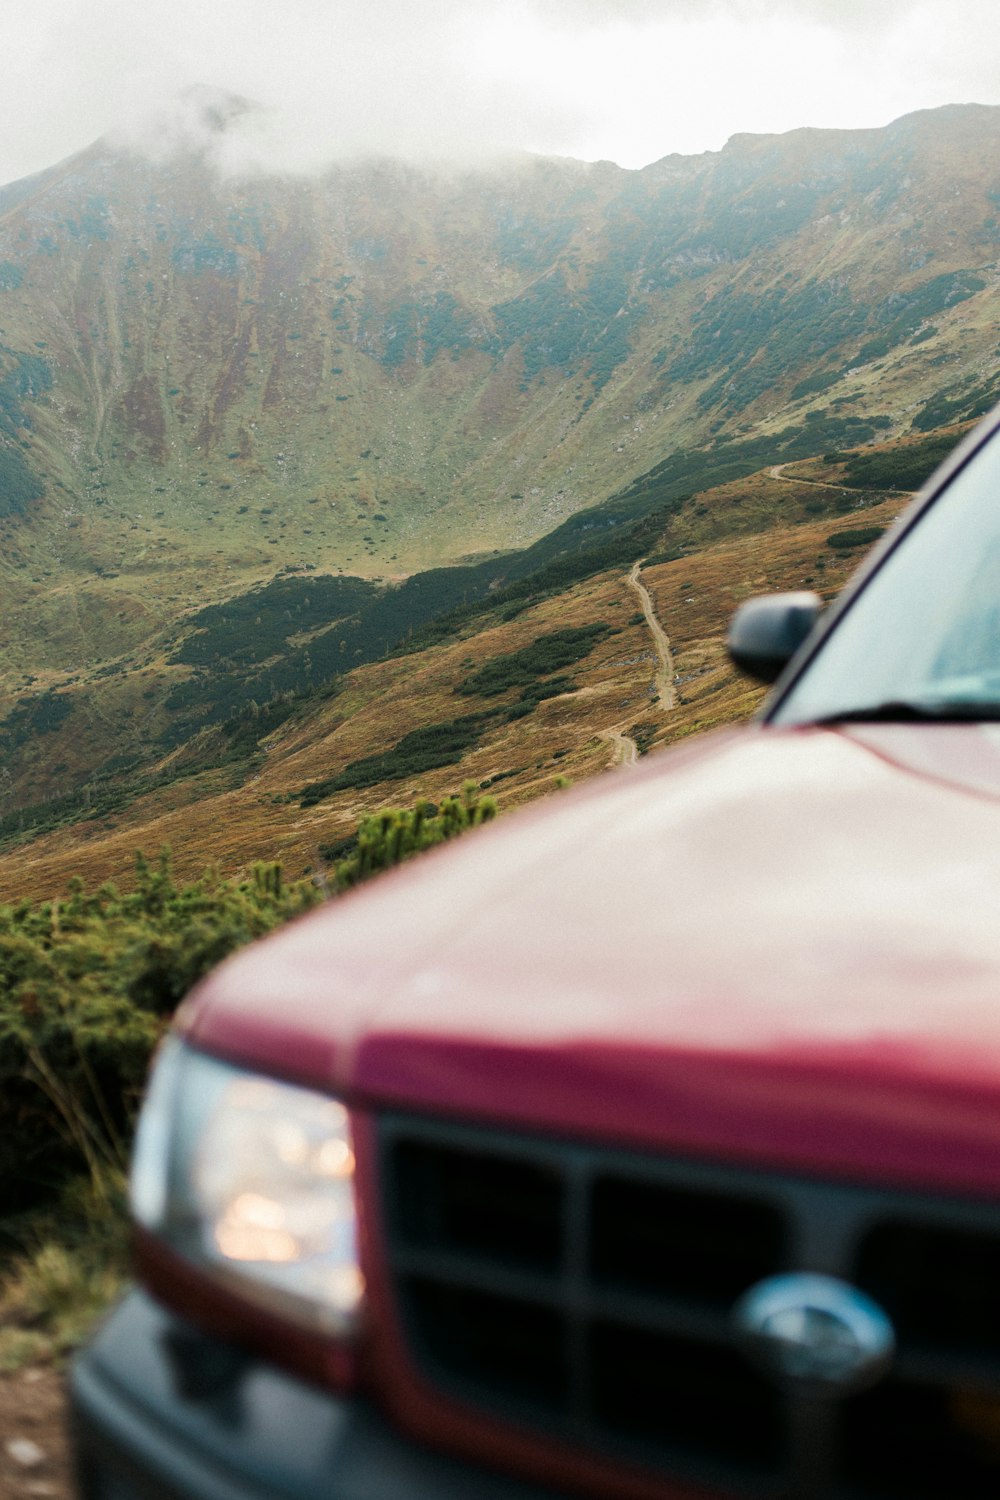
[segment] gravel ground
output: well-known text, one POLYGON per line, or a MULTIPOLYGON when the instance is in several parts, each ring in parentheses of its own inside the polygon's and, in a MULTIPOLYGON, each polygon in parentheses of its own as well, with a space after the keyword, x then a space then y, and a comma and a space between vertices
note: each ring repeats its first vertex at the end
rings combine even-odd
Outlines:
POLYGON ((48 1367, 30 1367, 0 1378, 0 1500, 72 1500, 74 1492, 70 1477, 65 1422, 65 1387, 63 1373, 48 1367))

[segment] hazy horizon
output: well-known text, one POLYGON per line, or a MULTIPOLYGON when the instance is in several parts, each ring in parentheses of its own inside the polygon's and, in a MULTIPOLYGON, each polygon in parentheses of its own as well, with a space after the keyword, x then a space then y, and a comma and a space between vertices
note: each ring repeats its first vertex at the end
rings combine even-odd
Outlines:
POLYGON ((7 183, 47 168, 105 134, 155 141, 170 100, 195 83, 259 100, 264 110, 242 144, 270 168, 309 172, 333 160, 369 155, 475 162, 523 151, 638 167, 671 154, 719 150, 733 134, 882 126, 906 113, 951 103, 1000 103, 1000 10, 985 0, 956 0, 945 10, 934 0, 436 0, 432 10, 401 0, 287 0, 279 18, 266 0, 146 0, 37 0, 31 11, 9 9, 0 19, 0 38, 10 71, 0 107, 0 181, 7 183))

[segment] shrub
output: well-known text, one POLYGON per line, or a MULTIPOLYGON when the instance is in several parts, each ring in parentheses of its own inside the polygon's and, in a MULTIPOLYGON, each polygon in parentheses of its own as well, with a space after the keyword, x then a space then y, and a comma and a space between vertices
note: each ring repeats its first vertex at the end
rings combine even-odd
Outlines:
POLYGON ((547 676, 581 660, 590 653, 596 643, 611 633, 611 628, 604 623, 544 633, 528 646, 517 651, 490 659, 461 683, 456 691, 466 695, 496 696, 514 687, 533 688, 538 678, 547 676))
POLYGON ((224 882, 212 874, 184 887, 175 885, 166 850, 155 867, 139 856, 136 889, 123 896, 110 884, 89 895, 78 878, 62 901, 0 907, 0 1174, 5 1184, 5 1210, 12 1211, 46 1197, 70 1172, 84 1167, 96 1187, 124 1161, 124 1143, 152 1049, 179 999, 216 961, 320 899, 309 884, 284 885, 277 866, 259 865, 248 882, 224 882))
POLYGON ((447 841, 470 829, 493 820, 498 809, 493 798, 478 796, 474 783, 465 783, 462 795, 446 797, 439 806, 424 802, 409 810, 385 810, 363 821, 358 832, 355 852, 336 867, 336 887, 346 889, 421 852, 447 841))
MULTIPOLYGON (((110 884, 88 893, 77 878, 63 900, 0 906, 0 1180, 4 1185, 0 1236, 16 1237, 19 1219, 39 1214, 82 1175, 89 1181, 90 1200, 112 1206, 120 1194, 132 1122, 152 1052, 180 999, 210 968, 233 951, 318 903, 323 898, 314 880, 286 881, 278 864, 258 863, 247 880, 227 882, 212 872, 184 886, 174 881, 168 850, 154 864, 138 856, 135 889, 124 895, 110 884)), ((497 804, 468 784, 461 795, 406 810, 389 810, 364 820, 352 842, 353 851, 335 866, 325 885, 339 891, 494 818, 497 804)))
POLYGON ((837 550, 848 550, 867 546, 875 542, 883 533, 885 528, 881 526, 872 526, 854 529, 847 529, 833 533, 826 540, 827 545, 837 550))
POLYGON ((958 439, 955 433, 944 433, 902 446, 869 453, 861 453, 850 456, 844 475, 845 482, 852 487, 912 491, 917 490, 955 446, 958 439))
POLYGON ((372 786, 388 780, 404 778, 455 763, 468 751, 478 744, 487 724, 495 719, 494 713, 463 715, 453 720, 431 724, 410 732, 386 751, 351 762, 339 774, 307 785, 298 793, 302 807, 313 805, 339 790, 372 786))

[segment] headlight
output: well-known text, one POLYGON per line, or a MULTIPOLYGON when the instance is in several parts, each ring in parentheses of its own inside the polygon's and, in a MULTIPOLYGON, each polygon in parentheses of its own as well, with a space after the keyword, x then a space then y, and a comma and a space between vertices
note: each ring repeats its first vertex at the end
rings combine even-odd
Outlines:
POLYGON ((257 1303, 309 1327, 343 1336, 355 1329, 365 1286, 358 1261, 353 1155, 347 1110, 325 1095, 240 1070, 192 1050, 173 1037, 162 1048, 139 1120, 131 1178, 131 1203, 136 1220, 183 1255, 257 1303))

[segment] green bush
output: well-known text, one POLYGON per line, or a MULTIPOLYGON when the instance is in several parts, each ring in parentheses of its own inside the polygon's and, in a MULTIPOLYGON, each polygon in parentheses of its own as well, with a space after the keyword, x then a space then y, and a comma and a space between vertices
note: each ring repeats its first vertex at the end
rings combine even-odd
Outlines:
POLYGON ((388 780, 400 779, 456 763, 469 750, 477 746, 487 725, 497 717, 492 712, 460 716, 452 720, 431 724, 410 732, 386 751, 352 761, 337 775, 306 785, 298 794, 302 807, 311 806, 340 790, 372 786, 388 780))
POLYGON ((832 534, 826 538, 827 545, 837 550, 848 550, 867 546, 875 542, 883 533, 885 528, 881 526, 872 526, 863 528, 847 529, 832 534))
POLYGON ((544 633, 528 646, 511 653, 492 658, 460 684, 457 691, 466 695, 496 696, 514 687, 533 688, 532 696, 543 696, 533 690, 536 680, 582 660, 598 642, 611 633, 611 628, 604 623, 544 633))
POLYGON ((493 798, 478 796, 473 783, 466 783, 461 796, 446 797, 438 807, 430 803, 422 803, 409 810, 386 810, 364 820, 359 829, 354 852, 336 867, 335 883, 338 889, 347 889, 381 871, 396 865, 416 854, 445 842, 470 829, 493 820, 498 809, 493 798))
POLYGON ((89 894, 77 878, 63 900, 0 907, 0 1178, 5 1184, 5 1211, 10 1212, 50 1193, 70 1170, 86 1167, 95 1183, 121 1158, 121 1147, 145 1075, 150 1052, 179 999, 206 971, 229 953, 320 899, 310 884, 285 885, 278 866, 257 866, 251 879, 236 885, 209 874, 185 887, 175 884, 166 851, 154 867, 139 857, 136 888, 124 896, 111 884, 89 894))
MULTIPOLYGON (((211 872, 185 885, 174 881, 168 850, 153 864, 138 856, 135 888, 124 895, 109 883, 90 893, 77 878, 61 900, 0 906, 0 1181, 4 1186, 0 1222, 0 1256, 5 1240, 26 1243, 20 1225, 44 1212, 83 1174, 93 1198, 110 1200, 120 1185, 134 1113, 153 1049, 181 998, 210 968, 232 952, 323 900, 317 879, 286 882, 278 864, 258 863, 247 881, 228 881, 211 872)), ((467 785, 462 795, 407 810, 386 811, 364 820, 350 846, 352 851, 319 881, 338 892, 495 817, 496 804, 467 785)))
POLYGON ((902 446, 875 452, 850 455, 844 473, 844 481, 851 487, 916 491, 935 469, 950 453, 959 439, 955 433, 944 433, 902 446))

